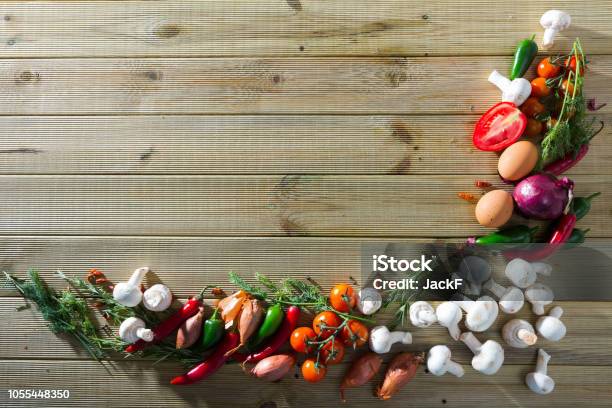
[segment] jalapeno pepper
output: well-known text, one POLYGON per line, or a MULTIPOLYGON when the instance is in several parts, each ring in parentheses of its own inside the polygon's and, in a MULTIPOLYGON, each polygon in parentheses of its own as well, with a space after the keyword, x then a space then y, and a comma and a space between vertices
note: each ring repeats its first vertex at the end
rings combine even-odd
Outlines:
MULTIPOLYGON (((267 341, 267 342, 262 349, 247 356, 240 356, 239 361, 243 361, 246 363, 252 363, 260 361, 272 355, 281 347, 286 343, 294 329, 296 328, 299 322, 300 314, 300 308, 293 305, 287 309, 285 318, 279 328, 267 341)), ((238 356, 234 355, 235 360, 238 356)))
POLYGON ((589 212, 591 208, 591 202, 593 199, 601 194, 601 192, 597 192, 587 197, 574 197, 572 204, 572 211, 576 216, 577 220, 579 220, 585 216, 589 212))
POLYGON ((538 51, 538 47, 535 41, 534 42, 535 34, 529 39, 525 39, 519 43, 514 55, 514 59, 509 78, 512 80, 523 77, 523 76, 529 68, 535 57, 538 51))
POLYGON ((219 308, 216 308, 211 317, 205 321, 203 326, 202 345, 203 349, 206 350, 212 347, 218 343, 223 336, 225 330, 224 325, 224 321, 218 317, 219 308))
POLYGON ((523 244, 532 242, 534 234, 538 229, 538 227, 531 228, 525 225, 520 225, 512 227, 506 228, 490 234, 476 238, 474 242, 479 245, 502 244, 523 244))
POLYGON ((270 336, 276 332, 284 318, 284 313, 280 304, 276 304, 268 308, 265 318, 258 331, 251 342, 251 346, 256 346, 260 344, 264 339, 270 336))
POLYGON ((570 236, 567 240, 565 246, 564 244, 564 249, 567 249, 575 247, 585 242, 586 236, 586 234, 591 230, 589 229, 582 230, 580 229, 574 228, 570 236))

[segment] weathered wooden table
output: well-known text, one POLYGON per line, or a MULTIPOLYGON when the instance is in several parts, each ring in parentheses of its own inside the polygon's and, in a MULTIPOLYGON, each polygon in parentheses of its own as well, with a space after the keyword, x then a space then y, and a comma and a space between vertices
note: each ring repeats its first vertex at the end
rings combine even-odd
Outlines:
MULTIPOLYGON (((562 34, 556 49, 564 50, 579 35, 591 61, 586 84, 588 96, 609 103, 612 84, 612 4, 608 1, 530 1, 284 0, 168 1, 0 1, 0 267, 19 274, 34 266, 55 285, 54 269, 78 276, 94 265, 118 280, 136 267, 148 264, 183 299, 205 284, 225 284, 228 270, 248 275, 260 270, 274 278, 311 276, 325 286, 359 272, 360 243, 375 240, 459 238, 485 231, 474 222, 473 206, 456 198, 457 191, 476 191, 473 180, 496 181, 496 156, 474 150, 470 138, 474 120, 500 96, 485 79, 492 69, 507 70, 516 42, 536 32, 540 40, 539 16, 550 7, 561 7, 573 16, 573 26, 562 34)), ((37 311, 14 312, 24 301, 5 290, 0 298, 0 406, 225 406, 337 406, 338 383, 347 365, 332 368, 328 380, 313 386, 293 377, 273 385, 246 378, 234 364, 205 383, 185 388, 170 387, 167 380, 183 370, 178 365, 119 361, 93 362, 78 348, 50 333, 37 311), (70 400, 8 401, 8 389, 70 389, 70 400)), ((523 377, 534 366, 536 349, 508 351, 507 362, 498 375, 488 377, 468 369, 464 379, 422 373, 386 406, 610 406, 612 367, 612 305, 594 302, 563 302, 569 334, 561 343, 544 344, 553 357, 550 371, 558 387, 549 397, 536 396, 523 385, 523 377)), ((581 227, 591 229, 589 240, 612 238, 612 133, 609 127, 595 139, 589 157, 571 172, 579 194, 603 191, 581 227)), ((450 341, 443 328, 416 331, 413 351, 450 341)), ((376 405, 371 386, 349 392, 351 406, 376 405)), ((468 366, 470 355, 461 344, 453 345, 457 360, 468 366)), ((600 111, 602 119, 610 124, 612 102, 600 111)), ((503 318, 487 336, 498 339, 503 318)))

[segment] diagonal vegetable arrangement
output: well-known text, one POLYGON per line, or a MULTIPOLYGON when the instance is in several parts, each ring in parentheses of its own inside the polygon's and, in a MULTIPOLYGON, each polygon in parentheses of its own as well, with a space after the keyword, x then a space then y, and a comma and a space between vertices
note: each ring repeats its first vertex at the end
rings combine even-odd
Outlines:
MULTIPOLYGON (((516 208, 523 216, 555 222, 546 246, 526 249, 520 245, 535 242, 537 229, 523 225, 507 227, 485 236, 468 239, 470 245, 506 244, 512 246, 503 253, 509 261, 504 272, 512 285, 502 286, 491 278, 491 267, 481 257, 468 256, 456 274, 468 281, 469 295, 434 306, 424 301, 416 301, 416 292, 393 289, 382 294, 369 286, 356 292, 350 284, 336 284, 326 296, 316 282, 288 278, 278 282, 256 273, 257 285, 249 283, 233 272, 227 278, 238 290, 227 296, 219 287, 207 287, 180 305, 165 284, 155 284, 145 290, 142 282, 150 268, 137 268, 127 281, 114 284, 100 270, 92 269, 83 280, 57 273, 71 288, 58 292, 48 287, 34 270, 26 281, 4 273, 8 284, 37 306, 53 332, 70 335, 96 360, 121 355, 129 359, 134 356, 179 361, 191 370, 170 380, 171 385, 187 385, 202 381, 230 362, 241 363, 248 375, 274 382, 286 377, 300 359, 303 380, 313 383, 323 380, 330 369, 342 362, 348 348, 358 349, 367 346, 371 350, 356 357, 338 388, 344 402, 346 390, 371 382, 384 364, 381 356, 399 345, 412 343, 412 333, 377 325, 372 316, 381 308, 393 308, 396 325, 426 329, 436 323, 447 328, 451 339, 462 342, 473 352, 472 369, 486 375, 495 375, 504 363, 505 352, 500 343, 492 340, 481 341, 473 334, 487 331, 501 313, 514 314, 522 309, 527 299, 538 318, 534 325, 523 319, 512 319, 502 328, 502 337, 508 346, 521 349, 535 345, 540 337, 550 341, 560 341, 566 334, 561 307, 553 307, 547 316, 543 307, 553 302, 552 290, 536 280, 551 273, 551 266, 539 261, 553 254, 560 245, 583 243, 586 232, 573 227, 590 211, 591 202, 599 193, 586 197, 573 197, 573 181, 558 177, 585 157, 591 140, 601 129, 595 132, 592 120, 586 117, 587 105, 582 91, 587 62, 579 40, 575 41, 570 54, 544 59, 537 66, 538 77, 530 82, 523 78, 538 51, 533 37, 519 43, 508 79, 495 70, 488 79, 502 91, 502 102, 490 108, 476 124, 473 140, 477 149, 501 152, 498 169, 503 180, 516 184, 512 195, 502 190, 489 191, 477 202, 476 217, 481 224, 491 227, 504 227, 516 208), (203 297, 208 290, 217 299, 211 311, 203 297), (310 325, 299 326, 302 317, 309 316, 310 325), (99 326, 96 311, 108 322, 99 326), (480 296, 483 290, 496 297, 480 296)), ((384 378, 374 393, 381 401, 391 398, 417 374, 418 367, 425 362, 430 374, 464 376, 465 368, 453 361, 447 345, 435 345, 426 353, 398 352, 387 366, 384 378)), ((550 355, 540 348, 536 370, 525 377, 525 383, 534 393, 547 394, 554 390, 554 380, 546 373, 550 355)), ((570 17, 553 9, 542 16, 546 46, 551 46, 556 33, 568 27, 570 17)), ((490 184, 479 182, 476 186, 489 189, 490 184)))

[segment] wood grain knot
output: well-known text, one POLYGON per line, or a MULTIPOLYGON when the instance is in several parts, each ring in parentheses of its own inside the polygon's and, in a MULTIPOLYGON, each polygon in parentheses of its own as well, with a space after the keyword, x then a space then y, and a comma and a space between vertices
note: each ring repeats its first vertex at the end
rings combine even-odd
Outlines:
POLYGON ((23 83, 32 82, 30 81, 38 82, 40 79, 40 74, 37 72, 34 73, 30 71, 21 71, 15 81, 17 83, 23 83))
POLYGON ((174 24, 163 24, 155 29, 154 33, 157 37, 166 39, 170 38, 175 37, 180 33, 180 28, 178 25, 174 24))
POLYGON ((163 72, 161 71, 150 70, 152 71, 148 71, 144 72, 144 76, 150 80, 153 81, 155 81, 163 79, 163 72))

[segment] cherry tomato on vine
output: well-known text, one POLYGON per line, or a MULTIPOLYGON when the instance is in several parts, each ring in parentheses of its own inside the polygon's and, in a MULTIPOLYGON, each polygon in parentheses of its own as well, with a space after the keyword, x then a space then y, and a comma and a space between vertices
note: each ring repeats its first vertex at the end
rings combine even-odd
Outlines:
POLYGON ((367 342, 369 335, 369 331, 367 327, 362 323, 358 321, 354 320, 349 320, 343 329, 340 335, 344 344, 347 346, 356 348, 362 346, 367 342))
POLYGON ((313 320, 313 327, 314 331, 321 339, 325 339, 331 336, 335 332, 336 328, 340 326, 342 322, 340 318, 336 313, 329 311, 325 311, 316 315, 313 320), (325 326, 327 327, 320 327, 325 326))
POLYGON ((475 127, 473 138, 473 143, 478 149, 486 151, 497 151, 502 150, 513 143, 520 138, 524 131, 526 125, 527 119, 523 113, 512 103, 508 102, 500 102, 492 107, 480 118, 475 127))
POLYGON ((540 77, 531 80, 531 97, 543 97, 547 96, 551 94, 551 89, 547 86, 546 82, 546 78, 540 77))
POLYGON ((542 77, 547 79, 556 77, 560 74, 561 68, 560 66, 552 64, 549 57, 542 59, 538 65, 537 70, 538 77, 542 77))
POLYGON ((333 287, 329 297, 331 306, 336 310, 340 312, 349 312, 355 306, 356 302, 356 296, 353 289, 350 285, 344 284, 338 284, 333 287))
POLYGON ((574 91, 574 84, 566 79, 565 81, 564 79, 561 85, 561 90, 564 94, 569 91, 569 95, 573 95, 574 91))
POLYGON ((327 342, 322 348, 320 353, 320 358, 322 362, 328 365, 339 364, 343 360, 345 353, 345 348, 341 341, 336 340, 332 340, 327 342))
POLYGON ((535 97, 529 97, 521 106, 521 111, 528 117, 534 118, 538 115, 546 111, 546 107, 535 97))
POLYGON ((307 341, 314 341, 316 338, 316 334, 312 328, 308 327, 299 327, 294 330, 291 334, 290 339, 290 344, 293 350, 299 353, 307 353, 311 351, 312 347, 307 345, 307 341))
POLYGON ((542 122, 532 118, 528 118, 527 123, 525 130, 525 136, 530 137, 536 137, 541 134, 542 130, 543 130, 543 126, 542 122))
POLYGON ((327 370, 325 365, 320 363, 318 365, 314 359, 308 359, 303 362, 301 369, 302 374, 304 379, 309 382, 314 383, 318 382, 326 376, 327 370))
MULTIPOLYGON (((565 63, 566 70, 572 71, 572 72, 576 73, 577 64, 577 60, 575 55, 568 58, 565 63)), ((585 65, 584 60, 582 60, 580 66, 581 64, 580 71, 580 75, 582 76, 584 75, 584 71, 585 65)))

